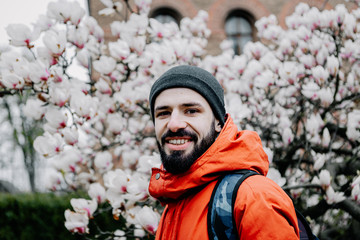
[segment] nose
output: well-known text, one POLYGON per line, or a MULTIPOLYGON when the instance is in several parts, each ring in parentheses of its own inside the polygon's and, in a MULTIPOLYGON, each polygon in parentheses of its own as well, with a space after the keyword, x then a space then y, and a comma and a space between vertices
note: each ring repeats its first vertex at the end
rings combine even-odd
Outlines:
POLYGON ((181 117, 180 115, 175 112, 174 111, 171 115, 171 116, 167 125, 169 130, 173 132, 177 132, 178 130, 186 128, 187 124, 186 123, 181 117))

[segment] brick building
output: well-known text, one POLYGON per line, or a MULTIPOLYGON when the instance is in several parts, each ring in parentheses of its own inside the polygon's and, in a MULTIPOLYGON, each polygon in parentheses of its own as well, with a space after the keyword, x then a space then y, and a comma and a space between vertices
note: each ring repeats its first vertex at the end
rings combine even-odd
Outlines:
MULTIPOLYGON (((314 6, 320 9, 331 9, 338 4, 345 4, 348 9, 356 8, 355 3, 350 3, 344 0, 251 0, 183 0, 179 1, 171 0, 153 0, 151 6, 150 17, 154 17, 163 22, 170 21, 175 21, 179 23, 183 17, 194 17, 200 9, 209 12, 209 22, 208 26, 212 33, 209 42, 208 47, 211 53, 217 53, 219 50, 218 46, 221 41, 226 38, 232 39, 234 43, 234 48, 237 53, 240 53, 242 47, 247 41, 256 40, 256 30, 254 25, 256 21, 262 17, 274 14, 277 18, 280 25, 285 28, 285 17, 293 13, 295 8, 300 2, 304 2, 311 6, 314 6)), ((91 15, 95 17, 103 28, 106 35, 106 39, 111 41, 110 23, 114 20, 114 17, 102 17, 97 12, 105 6, 98 0, 88 0, 89 11, 91 15)), ((116 20, 121 20, 121 16, 116 16, 116 20)), ((123 11, 122 17, 125 17, 127 13, 123 11)), ((133 2, 130 0, 128 4, 133 5, 133 2)))

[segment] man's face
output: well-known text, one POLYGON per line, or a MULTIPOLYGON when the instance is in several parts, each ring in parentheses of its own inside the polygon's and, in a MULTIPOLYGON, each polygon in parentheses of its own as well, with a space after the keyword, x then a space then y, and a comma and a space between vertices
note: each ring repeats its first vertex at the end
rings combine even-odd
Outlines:
POLYGON ((162 91, 157 97, 154 104, 155 131, 162 160, 164 167, 167 171, 175 174, 185 172, 211 145, 215 141, 216 137, 221 130, 221 126, 219 125, 219 121, 215 118, 211 108, 205 98, 195 91, 187 88, 173 88, 162 91))

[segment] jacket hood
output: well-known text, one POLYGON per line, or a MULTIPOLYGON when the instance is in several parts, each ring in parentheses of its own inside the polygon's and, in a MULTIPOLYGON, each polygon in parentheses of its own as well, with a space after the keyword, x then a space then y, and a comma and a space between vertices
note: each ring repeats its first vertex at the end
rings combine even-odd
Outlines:
POLYGON ((243 169, 249 169, 254 170, 265 176, 266 176, 269 166, 268 158, 263 149, 261 141, 259 136, 256 132, 247 130, 239 131, 237 127, 229 115, 227 115, 227 119, 224 126, 216 140, 206 152, 199 158, 195 162, 188 171, 180 174, 172 174, 163 169, 153 168, 149 187, 149 191, 152 196, 160 200, 166 202, 180 198, 200 188, 206 184, 216 179, 221 175, 227 172, 243 169))

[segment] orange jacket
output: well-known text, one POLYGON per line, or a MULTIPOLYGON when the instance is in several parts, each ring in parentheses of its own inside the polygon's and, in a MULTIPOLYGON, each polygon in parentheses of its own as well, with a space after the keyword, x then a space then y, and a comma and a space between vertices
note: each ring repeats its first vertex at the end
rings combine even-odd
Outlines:
POLYGON ((240 132, 228 114, 228 118, 221 132, 212 146, 184 173, 176 175, 171 174, 162 169, 154 168, 149 187, 150 194, 166 205, 160 221, 156 236, 156 240, 193 239, 208 239, 207 224, 208 204, 213 190, 219 176, 225 172, 243 169, 254 170, 265 176, 258 175, 250 177, 243 182, 239 188, 234 209, 234 215, 240 239, 299 239, 299 233, 296 215, 292 201, 276 183, 265 177, 269 167, 268 158, 262 147, 261 141, 256 132, 246 130, 240 132))

